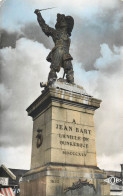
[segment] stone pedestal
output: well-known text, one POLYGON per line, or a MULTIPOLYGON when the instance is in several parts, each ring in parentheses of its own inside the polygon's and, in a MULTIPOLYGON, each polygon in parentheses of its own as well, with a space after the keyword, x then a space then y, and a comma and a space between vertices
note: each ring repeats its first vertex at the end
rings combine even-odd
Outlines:
POLYGON ((76 85, 72 85, 63 83, 57 81, 45 90, 40 97, 33 102, 27 109, 28 115, 33 118, 33 131, 32 146, 31 169, 23 178, 23 180, 20 184, 21 190, 21 196, 65 196, 93 195, 109 195, 109 186, 103 180, 107 177, 97 166, 96 157, 95 134, 94 121, 93 119, 95 110, 100 107, 100 100, 94 98, 88 95, 82 87, 76 85))

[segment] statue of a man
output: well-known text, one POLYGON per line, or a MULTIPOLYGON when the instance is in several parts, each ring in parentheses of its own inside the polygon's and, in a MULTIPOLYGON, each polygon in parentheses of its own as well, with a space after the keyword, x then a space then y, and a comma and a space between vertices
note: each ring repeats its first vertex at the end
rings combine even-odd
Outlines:
POLYGON ((64 70, 64 74, 66 74, 66 79, 68 83, 74 83, 74 76, 73 67, 71 61, 72 60, 73 60, 72 56, 69 54, 70 42, 70 38, 72 30, 74 25, 74 21, 72 17, 70 16, 66 16, 63 14, 57 14, 57 21, 55 27, 55 29, 48 26, 42 16, 39 10, 37 8, 34 13, 37 15, 37 19, 42 30, 48 37, 51 36, 55 44, 55 46, 46 58, 48 62, 51 62, 50 70, 48 78, 48 82, 51 83, 58 78, 56 72, 59 72, 61 67, 63 67, 64 70))

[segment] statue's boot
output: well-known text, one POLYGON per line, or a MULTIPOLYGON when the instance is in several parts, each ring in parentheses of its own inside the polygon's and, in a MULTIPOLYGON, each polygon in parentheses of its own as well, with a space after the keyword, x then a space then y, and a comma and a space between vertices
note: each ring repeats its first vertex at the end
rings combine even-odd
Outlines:
POLYGON ((55 70, 53 69, 51 69, 49 73, 48 80, 48 84, 50 84, 57 79, 57 75, 55 70))
POLYGON ((68 83, 74 84, 74 72, 72 68, 71 70, 67 70, 66 73, 66 78, 68 83))
POLYGON ((67 82, 73 84, 74 84, 74 73, 72 64, 70 60, 66 61, 64 61, 64 71, 66 75, 67 82))

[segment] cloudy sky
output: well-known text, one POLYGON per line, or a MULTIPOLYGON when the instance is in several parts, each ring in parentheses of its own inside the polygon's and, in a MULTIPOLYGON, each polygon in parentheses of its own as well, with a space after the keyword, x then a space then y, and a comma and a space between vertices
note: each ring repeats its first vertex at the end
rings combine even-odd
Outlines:
POLYGON ((30 169, 32 126, 32 119, 27 116, 26 109, 40 94, 41 90, 39 86, 40 81, 46 82, 50 64, 45 59, 49 52, 53 46, 52 40, 43 34, 38 24, 33 10, 51 7, 57 7, 54 9, 42 12, 43 17, 50 26, 54 27, 56 20, 56 14, 61 13, 73 16, 75 23, 71 39, 72 39, 70 52, 74 59, 73 64, 75 75, 75 83, 83 86, 88 93, 93 96, 102 100, 101 107, 96 111, 95 118, 96 137, 97 157, 98 165, 101 169, 112 170, 120 170, 120 164, 123 163, 123 38, 122 34, 123 26, 123 0, 78 0, 74 1, 70 0, 64 0, 60 1, 56 0, 2 0, 0 3, 0 54, 0 97, 1 101, 0 128, 0 164, 4 164, 10 168, 21 168, 30 169))

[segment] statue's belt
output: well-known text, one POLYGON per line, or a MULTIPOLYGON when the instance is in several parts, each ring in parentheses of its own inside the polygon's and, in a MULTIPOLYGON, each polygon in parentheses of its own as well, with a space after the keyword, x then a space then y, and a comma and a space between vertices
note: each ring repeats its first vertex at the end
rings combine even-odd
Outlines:
MULTIPOLYGON (((63 48, 63 46, 56 46, 58 47, 54 47, 47 57, 47 61, 52 62, 52 53, 55 52, 56 49, 60 47, 61 48, 63 48)), ((63 60, 73 60, 72 56, 68 53, 70 52, 66 53, 66 52, 67 51, 63 52, 63 60)))
POLYGON ((69 45, 65 45, 59 44, 55 46, 52 50, 52 52, 56 50, 58 48, 68 49, 69 51, 69 45))

